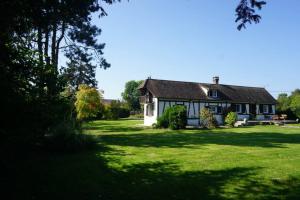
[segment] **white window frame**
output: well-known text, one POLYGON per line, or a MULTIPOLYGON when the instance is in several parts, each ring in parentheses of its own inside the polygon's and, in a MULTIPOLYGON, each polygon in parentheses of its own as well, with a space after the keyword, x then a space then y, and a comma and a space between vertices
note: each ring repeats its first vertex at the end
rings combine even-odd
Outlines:
POLYGON ((236 113, 242 113, 242 105, 240 104, 236 104, 236 113), (239 108, 239 109, 238 110, 238 108, 239 108))
POLYGON ((154 114, 154 103, 149 103, 148 105, 147 103, 146 110, 146 116, 152 117, 154 114))
POLYGON ((209 106, 210 113, 211 111, 213 114, 217 114, 218 112, 218 106, 214 105, 213 105, 209 106))
POLYGON ((211 90, 211 96, 214 97, 218 97, 218 91, 216 90, 211 90))
POLYGON ((263 105, 263 113, 265 114, 269 113, 269 105, 263 105))

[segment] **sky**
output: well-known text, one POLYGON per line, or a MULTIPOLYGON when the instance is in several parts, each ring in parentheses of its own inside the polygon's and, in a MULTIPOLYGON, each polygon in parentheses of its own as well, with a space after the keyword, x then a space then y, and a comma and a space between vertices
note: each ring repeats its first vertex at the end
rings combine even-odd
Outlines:
POLYGON ((262 17, 261 23, 248 25, 246 30, 237 31, 235 20, 235 9, 239 0, 132 0, 128 1, 124 0, 122 2, 111 5, 105 5, 108 16, 101 18, 94 17, 93 22, 103 30, 98 42, 106 43, 103 55, 111 65, 107 70, 98 68, 96 76, 99 88, 104 90, 104 98, 119 99, 127 81, 132 80, 143 80, 150 76, 155 79, 161 79, 211 83, 213 76, 219 76, 221 84, 265 87, 275 98, 281 92, 288 92, 300 87, 299 77, 300 73, 300 0, 267 0, 267 5, 259 13, 262 17))

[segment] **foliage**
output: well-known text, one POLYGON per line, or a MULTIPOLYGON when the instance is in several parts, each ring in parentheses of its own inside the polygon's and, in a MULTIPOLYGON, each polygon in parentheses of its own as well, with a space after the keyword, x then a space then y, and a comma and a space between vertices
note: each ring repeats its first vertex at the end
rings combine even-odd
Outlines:
POLYGON ((105 2, 110 4, 116 1, 112 0, 102 0, 98 1, 94 0, 83 1, 79 0, 71 1, 66 0, 58 1, 3 0, 0 7, 1 19, 0 48, 1 53, 0 58, 0 89, 2 93, 0 100, 0 105, 5 105, 1 111, 1 122, 0 133, 8 137, 18 136, 30 138, 30 143, 37 144, 39 140, 43 139, 46 132, 53 129, 58 123, 68 123, 76 118, 76 114, 74 111, 74 97, 62 94, 66 84, 72 85, 70 77, 65 79, 59 72, 58 59, 64 52, 69 63, 80 62, 81 65, 75 65, 76 70, 70 69, 75 73, 80 72, 79 67, 82 68, 86 63, 92 70, 85 70, 85 75, 92 80, 95 75, 93 66, 99 66, 105 68, 110 67, 103 57, 103 52, 104 44, 98 43, 97 38, 100 34, 100 29, 92 24, 92 15, 98 12, 102 17, 106 14, 100 2, 105 2), (17 122, 18 126, 14 126, 17 122))
POLYGON ((121 102, 117 100, 113 100, 110 105, 106 106, 105 111, 104 118, 107 119, 113 119, 115 120, 121 118, 126 118, 130 116, 130 112, 128 108, 121 102))
POLYGON ((140 95, 140 93, 138 89, 138 86, 144 81, 139 81, 131 80, 133 81, 128 81, 125 85, 125 89, 123 93, 121 94, 123 99, 127 102, 129 109, 132 111, 140 110, 141 108, 139 99, 140 95))
POLYGON ((291 99, 290 108, 297 117, 300 118, 300 94, 292 94, 291 99))
POLYGON ((234 127, 234 125, 237 120, 237 114, 234 112, 230 112, 226 115, 225 122, 229 127, 234 127))
POLYGON ((167 107, 169 108, 166 108, 162 115, 159 118, 158 116, 157 122, 157 126, 155 127, 160 128, 168 128, 169 126, 169 115, 171 107, 167 107))
POLYGON ((276 108, 276 112, 279 114, 287 114, 289 119, 293 119, 300 118, 300 111, 299 113, 300 107, 300 101, 299 97, 300 95, 300 91, 299 89, 295 89, 291 94, 289 97, 288 94, 284 93, 278 95, 276 108))
POLYGON ((216 119, 214 117, 212 112, 207 108, 203 108, 202 110, 201 108, 200 115, 200 123, 202 127, 207 128, 215 128, 217 125, 216 119))
POLYGON ((91 118, 96 117, 101 107, 101 95, 99 91, 95 88, 90 87, 86 85, 81 85, 80 84, 79 89, 76 94, 76 100, 75 105, 77 113, 77 119, 80 120, 90 119, 91 118))
POLYGON ((278 113, 279 112, 286 112, 289 108, 290 102, 290 98, 289 100, 288 94, 284 93, 280 94, 279 93, 277 100, 277 105, 276 105, 278 113))
POLYGON ((177 105, 176 106, 172 106, 169 112, 169 128, 173 130, 184 129, 186 127, 187 123, 187 113, 186 108, 185 106, 177 105))
POLYGON ((161 116, 157 119, 157 123, 155 127, 160 128, 169 128, 175 130, 180 129, 184 129, 186 126, 187 122, 186 109, 184 106, 176 105, 177 106, 168 107, 161 116))
POLYGON ((238 5, 236 9, 236 15, 237 17, 235 21, 240 23, 237 27, 238 30, 241 30, 242 28, 246 28, 246 24, 249 23, 251 24, 252 22, 257 23, 259 23, 261 19, 261 16, 255 13, 255 9, 257 9, 261 10, 261 9, 266 3, 265 1, 257 0, 240 0, 240 2, 238 5), (249 6, 250 3, 250 8, 249 6))
POLYGON ((51 128, 48 132, 45 142, 45 148, 52 151, 57 151, 61 152, 64 151, 69 152, 73 152, 80 151, 85 149, 89 149, 95 146, 96 142, 96 140, 93 136, 84 134, 82 134, 80 130, 76 125, 76 123, 73 123, 63 122, 51 127, 51 128))

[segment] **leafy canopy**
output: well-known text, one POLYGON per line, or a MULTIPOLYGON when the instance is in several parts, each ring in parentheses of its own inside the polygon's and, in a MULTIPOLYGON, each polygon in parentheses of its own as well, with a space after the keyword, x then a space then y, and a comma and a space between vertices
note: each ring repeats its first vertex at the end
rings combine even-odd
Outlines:
POLYGON ((139 89, 138 91, 138 86, 144 81, 140 81, 130 80, 132 81, 128 81, 125 85, 125 89, 123 93, 121 94, 123 99, 126 101, 130 110, 140 110, 140 108, 141 108, 139 99, 140 95, 141 95, 139 89))
POLYGON ((88 119, 94 117, 96 117, 101 107, 101 100, 102 96, 100 92, 95 88, 90 87, 86 85, 81 85, 80 84, 79 89, 76 94, 76 100, 75 105, 77 113, 77 119, 79 120, 83 120, 88 119))

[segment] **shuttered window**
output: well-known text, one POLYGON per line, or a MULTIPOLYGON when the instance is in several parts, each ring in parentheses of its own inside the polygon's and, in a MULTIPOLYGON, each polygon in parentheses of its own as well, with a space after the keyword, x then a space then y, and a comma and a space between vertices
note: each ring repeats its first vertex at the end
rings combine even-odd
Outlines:
POLYGON ((242 104, 242 113, 246 113, 246 105, 244 104, 242 104))
POLYGON ((240 104, 236 104, 235 108, 236 106, 236 111, 237 113, 241 113, 242 111, 242 105, 240 104))
POLYGON ((269 113, 272 114, 273 114, 273 110, 272 105, 269 105, 269 113))
POLYGON ((269 113, 269 106, 267 105, 263 105, 263 113, 265 114, 269 113))

